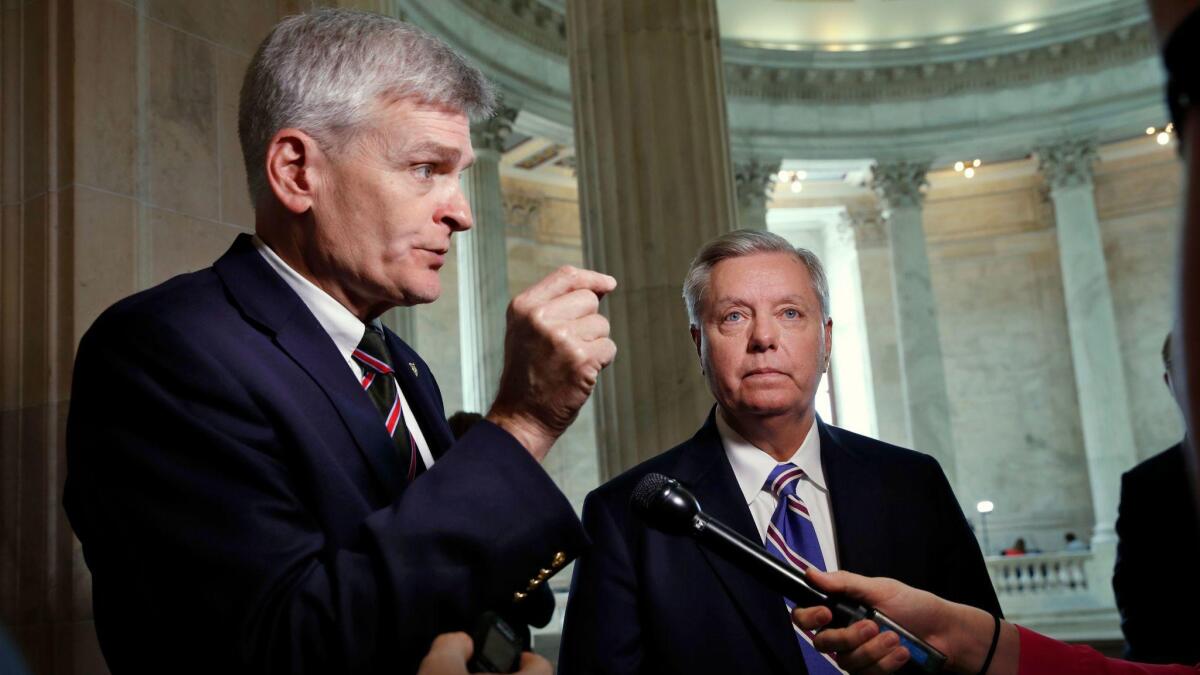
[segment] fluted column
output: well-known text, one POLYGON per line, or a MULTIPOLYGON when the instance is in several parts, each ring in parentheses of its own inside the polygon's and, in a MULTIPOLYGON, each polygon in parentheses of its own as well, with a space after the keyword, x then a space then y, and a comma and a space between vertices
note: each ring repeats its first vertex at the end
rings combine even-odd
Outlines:
POLYGON ((1093 546, 1113 541, 1119 494, 1119 475, 1137 460, 1119 339, 1099 222, 1093 197, 1092 166, 1096 158, 1095 143, 1089 140, 1072 140, 1037 149, 1039 168, 1049 188, 1054 209, 1070 341, 1095 519, 1093 546))
POLYGON ((500 181, 499 166, 504 140, 510 133, 517 113, 515 109, 502 106, 493 117, 472 126, 472 142, 476 156, 474 164, 464 175, 464 188, 474 216, 475 227, 460 236, 457 244, 460 342, 463 410, 486 413, 496 392, 503 364, 506 307, 509 301, 507 268, 506 229, 500 181))
POLYGON ((782 161, 765 161, 758 158, 736 162, 734 175, 737 200, 739 227, 764 231, 767 227, 766 218, 768 204, 782 161))
POLYGON ((887 210, 900 361, 900 369, 912 448, 937 458, 951 483, 955 483, 955 455, 936 306, 922 221, 923 193, 929 164, 920 162, 896 162, 876 165, 871 182, 887 210))
POLYGON ((602 477, 610 476, 691 436, 713 402, 700 374, 681 297, 681 285, 689 262, 702 244, 733 227, 737 219, 728 142, 721 57, 714 0, 567 0, 567 23, 585 260, 589 266, 616 276, 620 286, 604 303, 619 350, 615 363, 601 378, 595 397, 597 406, 597 440, 602 477))

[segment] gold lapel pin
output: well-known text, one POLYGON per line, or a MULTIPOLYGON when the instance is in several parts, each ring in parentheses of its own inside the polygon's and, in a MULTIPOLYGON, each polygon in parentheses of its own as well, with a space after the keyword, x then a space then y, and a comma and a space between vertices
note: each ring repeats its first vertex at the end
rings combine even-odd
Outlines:
POLYGON ((409 362, 408 364, 414 377, 418 377, 419 375, 418 368, 414 362, 409 362))

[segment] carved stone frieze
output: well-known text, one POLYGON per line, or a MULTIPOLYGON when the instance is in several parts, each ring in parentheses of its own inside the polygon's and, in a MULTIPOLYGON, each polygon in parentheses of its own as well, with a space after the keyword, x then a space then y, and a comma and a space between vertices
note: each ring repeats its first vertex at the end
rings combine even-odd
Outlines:
POLYGON ((1096 142, 1088 137, 1080 139, 1071 139, 1039 146, 1035 148, 1039 169, 1051 190, 1088 184, 1092 183, 1094 164, 1098 159, 1096 142))
POLYGON ((924 196, 923 189, 928 183, 927 178, 930 162, 918 161, 880 162, 873 167, 870 185, 887 209, 921 206, 924 196))
MULTIPOLYGON (((1157 48, 1149 21, 1133 24, 1122 23, 1116 27, 1076 37, 983 54, 957 56, 948 60, 918 59, 915 63, 891 60, 887 63, 815 64, 811 58, 795 58, 796 64, 779 62, 779 57, 744 56, 760 50, 741 49, 742 55, 726 61, 724 78, 728 96, 767 100, 858 103, 924 99, 1025 85, 1089 73, 1156 56, 1157 48)), ((565 18, 561 11, 535 0, 457 0, 458 3, 521 40, 565 59, 567 52, 565 18)), ((801 50, 797 55, 822 54, 811 50, 801 50)))

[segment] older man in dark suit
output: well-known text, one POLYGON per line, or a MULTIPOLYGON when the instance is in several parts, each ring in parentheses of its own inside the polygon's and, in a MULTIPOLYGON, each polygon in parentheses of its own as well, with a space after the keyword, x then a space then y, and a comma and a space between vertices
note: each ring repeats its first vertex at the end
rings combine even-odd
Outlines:
POLYGON ((812 649, 809 636, 793 628, 787 602, 748 574, 691 541, 652 531, 630 513, 629 496, 642 476, 654 471, 680 480, 695 492, 704 510, 791 564, 889 576, 998 614, 999 607, 977 544, 938 464, 928 456, 892 446, 825 424, 815 413, 814 400, 819 380, 828 367, 832 331, 825 274, 816 256, 772 234, 740 230, 708 243, 695 258, 684 288, 695 346, 717 406, 693 438, 602 486, 586 498, 583 521, 594 544, 575 567, 559 663, 562 673, 836 673, 832 660, 812 649))
POLYGON ((494 97, 482 75, 442 43, 402 22, 361 12, 326 10, 286 19, 264 40, 247 71, 239 111, 239 129, 256 215, 256 236, 241 236, 212 268, 181 276, 120 302, 100 317, 79 346, 69 423, 66 507, 93 575, 95 618, 101 646, 112 673, 412 673, 437 633, 468 628, 484 609, 545 619, 543 579, 566 564, 582 546, 583 534, 572 508, 538 464, 575 415, 615 350, 596 303, 616 282, 603 274, 564 268, 520 295, 511 306, 507 339, 522 346, 508 351, 499 393, 486 419, 456 442, 446 424, 437 383, 420 357, 378 322, 388 308, 434 301, 440 293, 439 273, 453 235, 473 225, 459 177, 473 161, 468 117, 488 114, 494 97))

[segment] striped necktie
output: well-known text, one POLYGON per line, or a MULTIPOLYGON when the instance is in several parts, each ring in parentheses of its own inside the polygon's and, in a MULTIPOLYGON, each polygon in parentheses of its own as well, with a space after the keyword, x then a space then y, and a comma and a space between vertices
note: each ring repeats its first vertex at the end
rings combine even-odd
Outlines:
POLYGON ((369 326, 352 356, 363 368, 362 386, 384 418, 385 427, 395 446, 395 456, 388 461, 389 466, 399 464, 410 482, 425 468, 414 441, 406 426, 397 382, 382 333, 373 326, 369 326))
MULTIPOLYGON (((796 493, 797 484, 806 475, 803 470, 790 463, 777 465, 770 474, 763 489, 771 492, 779 500, 766 531, 766 548, 772 555, 802 570, 813 567, 826 572, 825 562, 807 506, 796 493)), ((799 628, 793 623, 809 675, 833 675, 841 672, 829 656, 818 651, 811 645, 812 633, 799 628)), ((796 608, 792 600, 784 598, 789 614, 796 608)))

